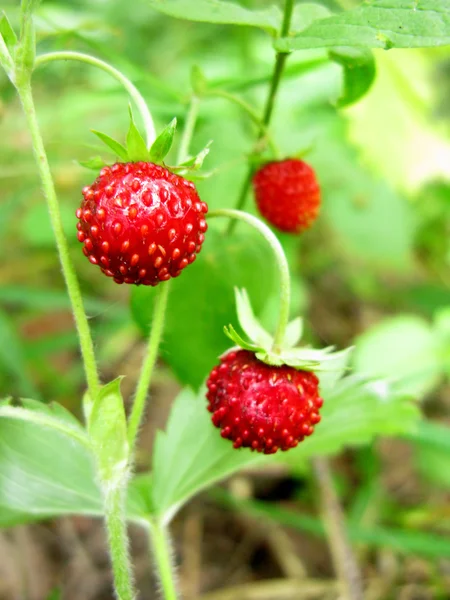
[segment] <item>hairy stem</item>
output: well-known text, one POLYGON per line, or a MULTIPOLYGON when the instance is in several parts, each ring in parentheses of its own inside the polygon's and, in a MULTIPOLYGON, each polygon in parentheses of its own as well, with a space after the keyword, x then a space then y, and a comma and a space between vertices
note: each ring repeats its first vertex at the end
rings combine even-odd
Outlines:
POLYGON ((30 82, 28 81, 17 88, 31 135, 34 153, 49 212, 63 274, 71 303, 74 318, 78 333, 87 383, 91 397, 96 398, 100 385, 94 351, 94 347, 78 281, 70 256, 68 244, 63 229, 58 201, 36 114, 30 82))
POLYGON ((291 289, 289 270, 287 260, 282 247, 278 239, 268 226, 256 217, 245 212, 232 209, 217 209, 212 211, 208 214, 208 218, 221 217, 227 217, 236 220, 242 221, 250 225, 262 234, 270 245, 275 257, 280 277, 280 305, 278 323, 274 339, 273 352, 278 352, 282 346, 289 317, 291 289))
POLYGON ((134 600, 135 596, 132 576, 131 559, 130 561, 127 528, 125 517, 126 486, 122 485, 109 488, 107 482, 104 485, 104 502, 105 522, 108 539, 109 551, 111 560, 114 579, 114 586, 118 600, 134 600))
POLYGON ((108 73, 118 81, 119 81, 135 103, 143 121, 146 133, 147 144, 148 148, 152 144, 156 137, 155 128, 151 114, 145 101, 139 91, 129 79, 118 70, 107 63, 99 59, 83 53, 70 51, 64 51, 60 52, 54 52, 41 55, 36 58, 35 64, 35 68, 42 65, 53 61, 66 60, 72 60, 82 62, 96 67, 108 73))
POLYGON ((349 600, 364 600, 363 587, 360 572, 347 537, 343 513, 334 486, 328 461, 324 458, 317 457, 312 461, 315 474, 321 492, 324 521, 333 561, 336 572, 341 584, 343 597, 349 600))
POLYGON ((169 533, 167 528, 161 522, 150 521, 150 542, 153 550, 153 554, 165 600, 177 600, 178 597, 176 585, 176 578, 174 570, 174 566, 172 556, 173 555, 169 533))
MULTIPOLYGON (((288 54, 278 52, 276 55, 274 69, 272 74, 268 96, 266 100, 262 119, 260 120, 261 124, 256 142, 256 146, 264 137, 270 124, 273 112, 278 91, 288 54)), ((238 200, 236 206, 236 210, 242 210, 245 204, 250 187, 254 168, 250 166, 244 180, 240 191, 238 195, 238 200)), ((282 27, 280 33, 281 38, 288 35, 294 6, 294 0, 286 0, 285 3, 282 27)), ((232 221, 229 226, 228 233, 232 233, 236 225, 236 221, 232 221)))
POLYGON ((145 407, 145 403, 159 349, 160 342, 163 330, 169 290, 169 282, 164 282, 160 284, 158 291, 158 296, 156 300, 150 334, 146 353, 141 370, 128 423, 128 440, 131 450, 135 446, 145 407))

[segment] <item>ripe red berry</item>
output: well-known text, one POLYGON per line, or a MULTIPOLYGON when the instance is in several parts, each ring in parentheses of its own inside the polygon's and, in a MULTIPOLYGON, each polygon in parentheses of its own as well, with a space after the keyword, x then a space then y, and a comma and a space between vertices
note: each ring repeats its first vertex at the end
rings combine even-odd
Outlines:
POLYGON ((277 367, 268 365, 257 359, 254 353, 244 350, 232 350, 222 357, 219 365, 213 369, 207 382, 208 410, 213 413, 212 420, 215 426, 221 429, 221 436, 232 440, 235 448, 246 447, 267 454, 275 453, 278 449, 287 450, 294 447, 307 436, 313 434, 314 426, 321 420, 318 412, 323 403, 318 391, 319 380, 313 373, 294 369, 288 366, 277 367))
POLYGON ((280 230, 291 233, 299 233, 309 228, 318 216, 320 204, 320 189, 313 169, 303 161, 296 159, 288 159, 282 161, 272 162, 265 165, 257 171, 253 178, 253 184, 256 202, 260 212, 267 221, 280 230))
POLYGON ((84 244, 83 252, 93 264, 98 265, 104 273, 118 283, 153 285, 179 275, 184 268, 194 261, 202 246, 207 228, 204 216, 208 209, 206 204, 200 200, 194 184, 160 166, 146 162, 120 163, 102 169, 99 176, 92 185, 83 189, 84 198, 76 214, 79 220, 77 224, 79 241, 84 244))

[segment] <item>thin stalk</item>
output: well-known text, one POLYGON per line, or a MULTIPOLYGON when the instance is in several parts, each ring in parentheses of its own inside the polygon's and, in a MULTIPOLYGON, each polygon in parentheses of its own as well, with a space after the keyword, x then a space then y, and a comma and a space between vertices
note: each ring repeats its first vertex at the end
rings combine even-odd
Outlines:
POLYGON ((152 521, 150 524, 150 542, 153 549, 153 553, 161 585, 165 600, 177 600, 178 596, 177 592, 173 561, 172 557, 173 553, 172 551, 169 533, 166 527, 159 522, 152 521))
POLYGON ((178 150, 176 162, 179 164, 186 160, 189 154, 189 147, 191 142, 198 116, 200 102, 198 97, 195 95, 191 96, 190 104, 178 150))
MULTIPOLYGON (((286 62, 288 54, 279 52, 276 55, 275 64, 270 83, 269 93, 265 105, 258 135, 255 146, 263 139, 270 124, 280 83, 286 62)), ((236 210, 242 210, 244 206, 252 180, 253 172, 253 167, 250 166, 244 180, 240 191, 238 195, 238 200, 236 206, 236 210)), ((294 6, 294 0, 286 0, 284 10, 282 27, 280 33, 281 38, 288 35, 294 6)), ((232 221, 229 226, 227 233, 231 235, 236 225, 237 221, 232 221)))
POLYGON ((334 486, 328 461, 324 458, 316 457, 312 462, 315 475, 322 495, 322 507, 325 526, 334 566, 341 585, 343 597, 349 600, 363 600, 364 596, 361 575, 347 536, 343 513, 334 486))
POLYGON ((70 257, 68 244, 63 229, 60 211, 53 180, 38 123, 30 81, 17 88, 31 135, 34 153, 49 212, 63 274, 70 299, 75 322, 79 338, 88 388, 92 399, 96 398, 100 385, 94 351, 93 343, 77 276, 70 257))
POLYGON ((169 290, 169 285, 167 281, 160 284, 154 310, 152 324, 145 357, 142 365, 140 374, 128 423, 128 439, 130 448, 134 449, 142 420, 148 391, 158 354, 160 342, 163 330, 169 290))
POLYGON ((289 317, 290 302, 291 294, 291 288, 288 263, 282 247, 278 239, 272 231, 261 221, 256 217, 245 212, 232 209, 217 209, 212 211, 208 214, 208 218, 225 217, 242 221, 250 225, 262 234, 269 244, 274 254, 279 272, 280 282, 280 303, 278 323, 274 337, 273 352, 278 352, 282 346, 289 317))
POLYGON ((126 520, 123 516, 125 503, 126 486, 120 486, 109 488, 105 483, 104 498, 105 523, 108 538, 108 542, 114 580, 114 586, 118 600, 134 600, 135 595, 132 577, 132 573, 131 562, 129 554, 129 547, 126 520))
POLYGON ((82 62, 96 67, 108 73, 118 81, 119 81, 134 101, 143 121, 146 134, 147 144, 148 148, 156 138, 156 134, 152 116, 144 99, 138 90, 130 80, 118 70, 102 60, 80 52, 64 51, 60 52, 54 52, 41 55, 36 58, 35 64, 35 68, 47 63, 60 60, 72 60, 82 62))

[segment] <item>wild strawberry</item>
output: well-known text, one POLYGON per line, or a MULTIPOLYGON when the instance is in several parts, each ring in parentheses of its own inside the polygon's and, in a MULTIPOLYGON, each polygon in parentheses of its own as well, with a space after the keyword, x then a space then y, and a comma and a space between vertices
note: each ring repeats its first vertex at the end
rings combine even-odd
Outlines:
POLYGON ((213 413, 212 421, 216 427, 221 428, 221 436, 232 440, 235 448, 246 447, 267 454, 275 453, 278 449, 287 450, 294 447, 307 436, 313 434, 314 426, 321 420, 318 412, 323 403, 318 391, 319 380, 313 373, 286 366, 271 366, 257 359, 254 353, 246 350, 231 350, 221 358, 219 365, 211 371, 207 384, 208 389, 207 398, 209 402, 208 410, 213 413))
POLYGON ((296 159, 289 159, 280 161, 268 163, 258 170, 253 178, 253 184, 256 202, 260 212, 268 222, 283 232, 299 233, 310 227, 318 215, 320 204, 320 189, 313 169, 303 161, 296 159))
POLYGON ((99 266, 103 273, 118 283, 156 285, 180 274, 182 270, 195 260, 202 247, 207 226, 204 216, 208 209, 206 203, 201 202, 193 183, 151 162, 127 162, 103 168, 93 184, 83 189, 84 198, 77 212, 78 240, 84 244, 83 251, 92 264, 99 266))

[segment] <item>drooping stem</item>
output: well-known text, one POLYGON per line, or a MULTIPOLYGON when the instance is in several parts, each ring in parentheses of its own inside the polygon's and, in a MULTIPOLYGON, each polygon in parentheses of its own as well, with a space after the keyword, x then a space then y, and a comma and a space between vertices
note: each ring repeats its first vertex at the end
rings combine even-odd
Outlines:
POLYGON ((289 317, 291 289, 289 269, 286 257, 282 247, 278 239, 270 229, 260 220, 256 217, 245 212, 232 209, 217 209, 212 211, 208 214, 208 218, 221 217, 227 217, 233 219, 242 221, 250 225, 262 234, 270 245, 275 257, 280 277, 280 305, 278 323, 274 338, 273 352, 279 351, 283 342, 289 317))
POLYGON ((158 291, 158 296, 156 300, 150 334, 145 357, 142 366, 128 423, 128 439, 130 448, 134 448, 139 430, 142 420, 145 407, 145 403, 159 349, 160 342, 163 330, 169 290, 169 282, 164 282, 160 284, 158 291))
POLYGON ((71 303, 74 318, 78 333, 87 383, 91 397, 95 398, 99 390, 100 384, 95 357, 93 343, 87 318, 84 307, 78 279, 70 257, 68 244, 64 233, 59 206, 53 181, 38 122, 34 104, 30 82, 28 81, 17 88, 24 111, 30 132, 37 165, 49 212, 63 274, 71 303))
POLYGON ((109 488, 105 483, 104 496, 104 502, 105 522, 108 539, 108 543, 114 579, 114 586, 118 600, 134 600, 135 596, 133 582, 126 521, 124 517, 126 486, 121 485, 109 488))
MULTIPOLYGON (((261 125, 256 142, 256 146, 264 137, 270 124, 280 83, 288 54, 279 52, 276 55, 275 63, 270 84, 269 92, 266 101, 261 121, 261 125)), ((240 210, 244 207, 252 179, 253 172, 253 168, 251 165, 248 170, 239 193, 236 209, 240 210)), ((290 27, 294 5, 294 0, 286 0, 285 2, 282 26, 279 36, 284 37, 288 35, 290 27)), ((228 229, 228 233, 232 233, 237 222, 231 222, 228 229)))
POLYGON ((173 554, 171 546, 170 537, 166 526, 159 522, 150 521, 150 541, 153 551, 157 570, 165 600, 177 600, 178 597, 172 555, 173 554))
POLYGON ((342 509, 333 484, 330 468, 328 462, 325 458, 318 457, 312 460, 315 475, 321 492, 324 521, 334 566, 342 588, 342 595, 349 600, 363 600, 364 595, 362 581, 360 572, 347 537, 342 509))
POLYGON ((145 101, 139 91, 129 79, 118 70, 107 63, 99 59, 83 53, 71 51, 63 51, 44 54, 37 57, 35 63, 35 68, 52 61, 67 60, 73 60, 89 64, 98 68, 108 73, 118 81, 119 81, 128 93, 135 103, 139 111, 145 127, 147 143, 148 148, 152 144, 156 137, 155 128, 151 114, 145 101))

